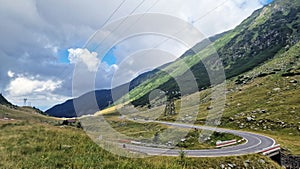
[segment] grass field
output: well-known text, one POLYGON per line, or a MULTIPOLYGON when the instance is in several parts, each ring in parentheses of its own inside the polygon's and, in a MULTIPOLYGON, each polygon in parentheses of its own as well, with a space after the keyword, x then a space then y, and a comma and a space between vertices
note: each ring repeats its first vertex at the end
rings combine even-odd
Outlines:
MULTIPOLYGON (((74 127, 58 127, 45 122, 38 122, 30 120, 21 120, 20 119, 7 121, 1 120, 0 125, 0 160, 0 168, 85 168, 158 168, 220 168, 221 165, 234 165, 241 168, 247 166, 258 168, 281 168, 268 158, 258 155, 251 155, 236 157, 208 158, 164 157, 152 157, 140 159, 121 157, 110 153, 106 151, 93 142, 86 134, 85 132, 74 127), (246 160, 247 164, 243 164, 246 160), (259 162, 263 160, 265 162, 259 162)), ((6 112, 10 113, 8 109, 6 112)))
MULTIPOLYGON (((167 157, 151 157, 140 159, 121 157, 111 153, 98 146, 83 130, 70 126, 61 126, 62 119, 53 118, 42 115, 29 108, 11 108, 4 106, 0 106, 0 168, 220 168, 224 165, 226 166, 234 164, 238 168, 254 167, 255 168, 280 168, 277 164, 266 157, 257 154, 244 156, 234 157, 207 158, 167 157)), ((298 124, 299 105, 294 96, 298 96, 299 92, 298 86, 293 86, 288 90, 279 91, 273 96, 276 102, 281 101, 282 96, 285 96, 284 104, 289 106, 282 106, 275 104, 252 104, 256 102, 249 98, 257 97, 257 103, 265 101, 264 95, 273 90, 273 86, 276 81, 281 89, 286 85, 287 78, 276 75, 272 75, 261 78, 257 78, 247 84, 240 86, 235 85, 233 81, 228 83, 229 90, 234 89, 228 93, 227 105, 223 116, 221 126, 231 128, 240 129, 238 123, 245 123, 245 127, 241 129, 264 134, 272 137, 285 148, 294 154, 299 154, 299 131, 290 126, 282 127, 274 119, 279 118, 287 124, 298 124), (265 109, 267 113, 259 114, 255 114, 255 120, 250 122, 245 122, 245 117, 247 117, 249 112, 258 109, 265 109), (265 129, 254 127, 259 120, 267 120, 266 124, 274 127, 265 129), (294 111, 294 116, 288 116, 290 111, 294 111), (259 83, 263 83, 263 87, 256 87, 259 83), (234 121, 229 120, 233 117, 234 121), (243 103, 238 106, 239 102, 243 103)), ((157 130, 164 129, 166 126, 155 124, 142 124, 126 121, 126 125, 122 126, 118 125, 120 120, 116 114, 111 114, 114 110, 110 110, 105 113, 104 118, 111 122, 112 126, 127 135, 140 138, 140 136, 151 139, 157 130)), ((193 99, 194 95, 199 94, 202 99, 199 109, 200 114, 197 118, 197 123, 201 124, 207 114, 207 106, 209 106, 210 96, 207 90, 182 98, 190 100, 190 105, 194 104, 193 99)), ((163 108, 158 107, 151 109, 139 108, 140 111, 139 118, 153 113, 160 114, 163 108)), ((189 108, 182 107, 185 113, 189 113, 189 108)), ((295 76, 291 78, 300 81, 299 76, 295 76)), ((133 112, 132 116, 137 116, 133 112)), ((175 118, 170 115, 170 119, 175 118)), ((193 148, 202 148, 198 146, 193 148)))

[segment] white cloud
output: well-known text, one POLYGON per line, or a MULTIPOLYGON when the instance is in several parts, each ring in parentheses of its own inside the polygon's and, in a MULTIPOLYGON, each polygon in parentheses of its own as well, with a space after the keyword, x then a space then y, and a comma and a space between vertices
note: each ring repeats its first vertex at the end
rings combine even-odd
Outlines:
POLYGON ((24 98, 27 98, 27 102, 26 105, 28 106, 32 106, 37 107, 44 111, 48 109, 54 105, 58 103, 61 103, 71 98, 62 95, 50 93, 51 92, 46 92, 44 93, 36 94, 32 94, 28 96, 17 96, 19 97, 9 95, 5 95, 5 96, 8 100, 14 104, 21 105, 25 104, 24 103, 24 98))
POLYGON ((15 73, 9 70, 7 73, 8 77, 12 78, 13 76, 14 78, 15 73))
POLYGON ((74 49, 70 48, 72 49, 68 49, 69 54, 68 58, 72 64, 77 64, 84 63, 87 67, 90 72, 96 72, 98 68, 99 61, 100 61, 97 57, 98 54, 95 52, 90 52, 90 51, 86 49, 76 48, 78 49, 74 49))
MULTIPOLYGON (((65 98, 62 96, 71 96, 72 86, 72 70, 74 65, 64 63, 60 63, 61 55, 65 56, 65 50, 70 49, 72 54, 68 55, 73 64, 79 62, 84 70, 81 76, 83 84, 86 77, 86 73, 96 72, 99 62, 100 64, 97 75, 96 83, 100 85, 96 88, 106 88, 110 87, 112 76, 116 72, 125 76, 117 80, 119 84, 131 79, 146 68, 141 66, 138 69, 129 65, 124 67, 126 59, 135 52, 142 49, 148 48, 159 42, 163 39, 153 37, 134 39, 118 45, 114 53, 117 61, 115 65, 103 65, 97 58, 97 54, 81 48, 75 49, 81 47, 94 32, 102 27, 104 22, 116 7, 120 4, 121 0, 113 1, 109 1, 89 0, 85 1, 33 0, 24 1, 20 0, 15 1, 5 0, 0 1, 0 19, 2 24, 0 30, 0 57, 1 61, 0 72, 5 72, 0 75, 0 89, 13 89, 11 94, 22 94, 27 93, 31 98, 36 97, 44 101, 39 102, 37 106, 46 104, 51 105, 56 104, 60 98, 65 98), (40 74, 40 77, 32 77, 28 75, 19 76, 17 72, 26 72, 31 75, 35 75, 40 74), (63 83, 59 84, 56 78, 63 79, 63 83), (67 13, 66 12, 66 7, 70 7, 67 13), (58 90, 51 91, 54 87, 58 90), (14 72, 10 71, 13 66, 14 72), (54 101, 50 101, 51 97, 54 101)), ((207 0, 171 0, 167 1, 159 1, 148 13, 160 13, 169 15, 183 19, 189 22, 196 20, 200 15, 205 17, 194 24, 203 34, 210 36, 232 28, 248 16, 256 9, 262 6, 267 0, 230 0, 218 8, 212 11, 210 11, 225 0, 205 1, 207 0)), ((111 19, 110 23, 122 17, 126 16, 141 2, 137 1, 126 1, 122 7, 111 19)), ((168 51, 177 57, 187 49, 185 46, 179 45, 169 40, 158 48, 168 51)), ((158 56, 139 61, 138 59, 133 60, 132 65, 157 66, 147 62, 157 61, 160 65, 176 58, 170 57, 168 61, 163 57, 158 56)), ((137 10, 134 14, 143 13, 157 0, 147 0, 137 10)), ((103 38, 109 32, 103 32, 103 38)), ((119 27, 125 29, 124 24, 119 27)), ((98 51, 98 57, 102 54, 98 51)), ((110 36, 117 36, 112 33, 110 36)), ((10 97, 11 100, 15 98, 10 97)), ((15 100, 19 99, 17 96, 15 100)))
POLYGON ((64 81, 58 80, 52 80, 48 78, 42 77, 40 75, 34 76, 28 75, 28 73, 22 74, 17 74, 9 70, 8 74, 10 74, 10 80, 9 84, 5 87, 5 96, 11 103, 19 105, 23 105, 23 99, 26 98, 28 99, 26 105, 38 107, 43 110, 46 110, 52 106, 56 104, 65 101, 71 97, 65 96, 56 90, 61 89, 64 81))
POLYGON ((62 81, 45 80, 45 81, 35 79, 38 77, 25 77, 21 75, 21 76, 18 77, 12 80, 11 81, 6 89, 6 91, 8 91, 10 96, 22 96, 26 95, 39 94, 48 92, 52 92, 57 89, 61 87, 62 81))

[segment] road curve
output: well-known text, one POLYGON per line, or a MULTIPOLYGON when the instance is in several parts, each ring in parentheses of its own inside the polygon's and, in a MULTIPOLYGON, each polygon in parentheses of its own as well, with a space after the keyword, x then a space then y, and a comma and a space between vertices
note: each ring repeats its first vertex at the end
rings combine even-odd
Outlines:
MULTIPOLYGON (((209 127, 205 126, 199 126, 188 124, 177 123, 157 121, 147 121, 150 122, 154 122, 172 126, 180 127, 185 128, 193 128, 209 130, 213 131, 229 133, 240 136, 246 139, 246 143, 238 145, 226 147, 218 149, 195 150, 183 150, 187 156, 194 157, 211 157, 232 156, 236 156, 241 155, 258 153, 267 148, 269 148, 275 145, 275 140, 269 137, 253 133, 241 131, 225 129, 209 127)), ((140 146, 138 145, 126 144, 126 149, 143 153, 150 155, 171 156, 178 156, 180 150, 176 149, 172 149, 160 148, 140 146)))

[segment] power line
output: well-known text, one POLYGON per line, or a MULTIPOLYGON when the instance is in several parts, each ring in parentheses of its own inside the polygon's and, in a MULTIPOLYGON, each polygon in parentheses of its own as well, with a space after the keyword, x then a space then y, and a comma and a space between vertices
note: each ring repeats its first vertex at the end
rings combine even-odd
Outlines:
POLYGON ((104 27, 109 21, 113 16, 121 7, 125 2, 127 0, 123 0, 119 5, 113 12, 109 17, 108 19, 107 17, 107 19, 101 27, 104 27))
MULTIPOLYGON (((224 5, 228 0, 226 0, 224 1, 217 6, 212 9, 203 15, 197 18, 193 23, 195 23, 199 21, 211 13, 218 8, 224 5)), ((168 39, 170 38, 166 39, 154 46, 153 48, 156 48, 167 42, 167 41, 171 39, 168 39)), ((174 34, 173 35, 173 36, 178 34, 182 32, 184 29, 182 29, 180 30, 174 34)))
POLYGON ((119 23, 112 31, 111 30, 107 36, 105 36, 105 38, 91 51, 93 51, 98 48, 101 44, 103 42, 114 32, 128 19, 128 17, 134 13, 146 0, 142 0, 129 14, 126 18, 119 23))
POLYGON ((131 24, 130 27, 127 28, 126 31, 130 30, 138 21, 141 21, 139 20, 143 18, 141 17, 144 17, 147 13, 148 12, 161 0, 157 0, 142 14, 143 15, 139 17, 134 24, 131 24))
MULTIPOLYGON (((118 6, 111 14, 104 23, 105 24, 102 24, 101 28, 103 28, 117 12, 125 2, 127 0, 123 0, 118 6)), ((84 46, 86 46, 89 41, 94 38, 98 31, 98 29, 87 41, 84 46)))
MULTIPOLYGON (((129 18, 129 16, 133 14, 146 0, 142 0, 129 14, 128 16, 113 29, 113 31, 110 31, 108 35, 96 46, 93 50, 97 49, 101 44, 103 42, 114 32, 129 18)), ((209 11, 203 15, 197 18, 193 23, 199 22, 202 19, 211 13, 218 8, 224 5, 228 0, 226 0, 224 1, 209 11)), ((127 0, 123 0, 107 19, 102 26, 103 27, 107 24, 112 17, 113 17, 126 1, 127 0)), ((156 0, 144 13, 142 16, 137 19, 135 23, 136 23, 149 11, 161 0, 156 0)), ((154 48, 156 48, 167 42, 167 41, 171 39, 166 39, 161 42, 153 47, 154 48)), ((87 42, 88 43, 90 39, 94 38, 100 29, 99 30, 95 32, 87 42)), ((174 35, 176 35, 183 31, 185 29, 182 29, 175 33, 174 35)), ((126 31, 130 30, 135 24, 133 24, 129 27, 128 27, 126 31)), ((67 73, 65 77, 68 75, 67 73)), ((84 46, 86 46, 85 44, 84 46)))
MULTIPOLYGON (((94 50, 99 47, 102 42, 113 32, 117 30, 117 28, 121 25, 127 20, 128 16, 132 15, 146 0, 144 0, 140 2, 130 13, 127 17, 127 18, 124 19, 114 30, 110 32, 110 34, 106 36, 104 40, 101 41, 94 50)), ((107 24, 114 14, 119 10, 126 0, 124 0, 114 11, 110 16, 105 22, 102 26, 103 27, 107 24)), ((137 19, 135 23, 136 23, 148 12, 161 0, 156 0, 143 14, 142 16, 137 19)), ((100 29, 94 33, 89 39, 84 46, 86 46, 89 41, 94 38, 100 29)), ((130 27, 128 27, 126 31, 127 31, 133 27, 131 26, 135 26, 134 25, 135 24, 130 25, 130 27)), ((67 74, 63 77, 65 78, 68 74, 67 74)), ((65 70, 67 70, 66 68, 65 70)))
MULTIPOLYGON (((111 19, 117 12, 122 6, 126 1, 127 0, 123 0, 115 9, 105 21, 102 25, 101 27, 104 27, 111 19)), ((65 79, 67 75, 68 77, 69 73, 68 69, 64 69, 61 73, 60 75, 63 75, 61 74, 66 73, 66 75, 62 77, 64 78, 62 79, 65 79)), ((90 39, 94 38, 94 37, 98 31, 97 31, 89 38, 84 46, 88 45, 87 44, 90 40, 90 39)))
MULTIPOLYGON (((106 25, 113 16, 121 7, 125 2, 127 0, 123 0, 120 4, 113 12, 109 17, 104 23, 102 26, 103 28, 106 25)), ((133 9, 129 15, 133 14, 145 1, 145 0, 142 1, 142 2, 137 5, 139 6, 137 6, 133 9)), ((99 30, 95 32, 88 40, 84 46, 86 46, 89 41, 95 37, 99 30)), ((105 39, 100 42, 96 47, 94 50, 99 47, 102 42, 112 33, 110 32, 105 38, 105 39)), ((112 32, 116 30, 127 18, 124 20, 122 20, 124 21, 120 23, 112 32)), ((64 76, 65 79, 67 75, 68 75, 67 73, 66 76, 64 76)))
POLYGON ((146 11, 145 9, 145 12, 137 19, 136 20, 133 24, 130 24, 129 28, 128 26, 126 30, 124 30, 122 34, 125 32, 129 31, 134 25, 135 27, 135 23, 136 24, 150 11, 160 0, 156 0, 146 11))
POLYGON ((208 12, 201 16, 197 18, 194 22, 195 23, 202 19, 206 16, 208 15, 218 8, 222 6, 229 1, 227 0, 224 1, 214 8, 212 9, 208 12))

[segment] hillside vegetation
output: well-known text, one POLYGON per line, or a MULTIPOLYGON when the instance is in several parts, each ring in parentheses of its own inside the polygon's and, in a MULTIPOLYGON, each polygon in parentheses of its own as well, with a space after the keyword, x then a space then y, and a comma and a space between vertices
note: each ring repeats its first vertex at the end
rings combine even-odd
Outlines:
MULTIPOLYGON (((227 81, 227 98, 221 122, 219 127, 229 128, 260 133, 272 137, 283 147, 284 151, 293 154, 300 154, 300 92, 299 88, 300 76, 300 19, 300 2, 296 0, 285 1, 278 0, 265 7, 256 11, 236 28, 219 36, 209 45, 197 53, 187 52, 183 57, 172 63, 163 66, 162 72, 157 70, 142 75, 137 79, 133 80, 130 88, 129 99, 123 97, 115 104, 133 103, 138 111, 134 112, 128 112, 128 116, 149 119, 156 117, 161 120, 174 121, 178 115, 164 115, 165 105, 161 104, 149 106, 149 93, 155 89, 177 93, 167 99, 174 101, 176 111, 182 110, 184 114, 180 122, 191 122, 189 117, 198 112, 195 124, 204 125, 209 111, 214 109, 212 104, 211 85, 207 75, 207 71, 203 63, 217 52, 223 63, 227 81), (187 87, 185 96, 178 94, 179 88, 173 77, 189 83, 190 79, 186 79, 188 69, 193 72, 198 86, 197 90, 187 87), (186 107, 179 107, 181 102, 187 102, 186 107), (188 67, 180 66, 184 62, 188 67)), ((280 166, 266 157, 257 154, 234 157, 206 158, 188 158, 183 156, 173 157, 161 157, 157 156, 139 159, 121 157, 106 151, 93 142, 79 126, 62 125, 62 119, 45 116, 40 111, 27 107, 17 107, 10 104, 5 98, 0 96, 0 168, 223 168, 232 166, 236 168, 280 168, 280 166)), ((124 126, 116 109, 110 108, 105 117, 115 129, 124 134, 140 138, 152 139, 158 130, 164 129, 166 126, 155 124, 144 124, 126 121, 124 126)), ((110 100, 111 95, 107 94, 104 99, 110 100)), ((210 67, 212 72, 217 67, 210 67)), ((107 101, 102 108, 107 107, 107 101)), ((71 111, 70 116, 75 114, 71 111)))
POLYGON ((203 158, 157 157, 152 157, 140 159, 120 157, 104 150, 91 140, 82 129, 70 126, 61 126, 61 120, 47 117, 43 115, 37 114, 30 108, 23 109, 23 108, 17 110, 0 104, 0 160, 0 168, 49 168, 101 168, 105 169, 109 168, 113 169, 130 168, 178 168, 220 168, 220 166, 235 166, 241 168, 246 166, 258 168, 280 168, 277 164, 269 159, 259 155, 249 155, 237 157, 203 158))
POLYGON ((210 44, 205 48, 194 55, 185 56, 170 64, 165 67, 160 71, 156 72, 154 76, 148 79, 143 83, 130 91, 129 96, 130 100, 134 105, 139 106, 149 104, 148 98, 151 91, 158 88, 164 91, 180 91, 177 82, 179 81, 192 84, 189 74, 187 73, 192 72, 198 85, 198 89, 196 89, 186 87, 184 94, 193 93, 197 90, 202 90, 209 87, 211 84, 207 72, 217 72, 216 67, 213 66, 209 67, 205 66, 206 62, 210 65, 215 65, 216 60, 212 60, 217 53, 222 61, 225 73, 227 79, 234 77, 251 70, 269 60, 273 59, 276 55, 281 53, 293 46, 300 40, 300 12, 300 6, 298 1, 290 1, 278 0, 265 7, 254 12, 250 17, 245 20, 237 27, 221 36, 217 40, 210 44), (188 66, 179 66, 184 64, 188 66))
MULTIPOLYGON (((300 96, 300 91, 299 87, 300 77, 300 42, 299 42, 287 50, 283 51, 275 56, 274 59, 268 61, 252 70, 238 76, 227 81, 227 91, 225 107, 222 117, 220 127, 257 132, 270 136, 282 145, 283 149, 292 154, 300 154, 300 96)), ((178 113, 181 109, 183 119, 178 120, 182 122, 191 122, 189 118, 194 115, 195 106, 199 106, 198 116, 195 124, 204 125, 210 109, 214 108, 211 104, 211 90, 207 89, 182 98, 175 101, 176 109, 178 113), (180 107, 180 102, 188 102, 187 107, 180 107)), ((164 116, 165 105, 161 105, 150 109, 140 107, 138 112, 129 114, 133 117, 152 119, 157 117, 161 120, 174 121, 177 119, 177 115, 172 115, 164 116)))

